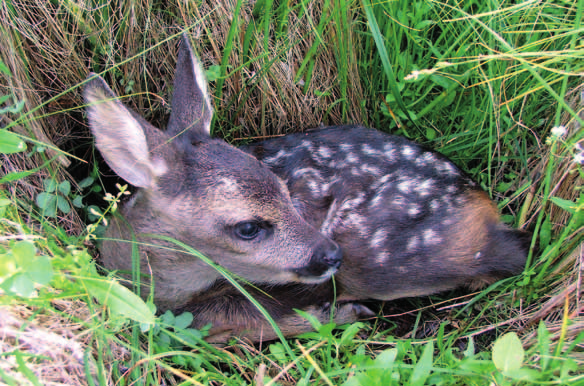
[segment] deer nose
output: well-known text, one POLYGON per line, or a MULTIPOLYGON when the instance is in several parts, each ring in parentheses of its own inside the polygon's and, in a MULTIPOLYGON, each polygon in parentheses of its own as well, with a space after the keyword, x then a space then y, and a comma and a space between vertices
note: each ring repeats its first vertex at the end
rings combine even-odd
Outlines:
POLYGON ((302 277, 309 277, 326 279, 327 278, 334 274, 341 264, 342 258, 342 250, 339 245, 331 241, 324 243, 316 248, 309 262, 306 266, 295 270, 295 273, 302 277))
POLYGON ((331 268, 337 269, 340 267, 342 260, 342 254, 343 256, 342 250, 338 244, 332 241, 324 250, 320 252, 320 257, 317 252, 313 255, 313 259, 317 258, 315 259, 322 261, 323 263, 331 268))

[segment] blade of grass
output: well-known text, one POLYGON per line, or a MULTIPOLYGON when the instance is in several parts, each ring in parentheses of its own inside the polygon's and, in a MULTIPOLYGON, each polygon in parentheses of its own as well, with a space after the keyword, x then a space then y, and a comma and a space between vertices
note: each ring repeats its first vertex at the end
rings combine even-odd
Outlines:
POLYGON ((379 56, 382 62, 385 73, 390 90, 398 105, 398 106, 413 124, 417 127, 416 123, 412 119, 399 91, 394 72, 389 59, 385 45, 384 38, 379 29, 373 8, 369 0, 362 0, 363 5, 367 20, 369 26, 378 51, 379 56))
POLYGON ((236 34, 239 30, 240 25, 239 21, 241 16, 241 7, 243 3, 243 0, 237 0, 234 11, 232 17, 232 23, 231 23, 225 44, 220 66, 220 75, 216 82, 216 97, 219 104, 222 99, 223 93, 223 85, 226 78, 227 68, 229 61, 229 59, 234 47, 234 39, 236 34))

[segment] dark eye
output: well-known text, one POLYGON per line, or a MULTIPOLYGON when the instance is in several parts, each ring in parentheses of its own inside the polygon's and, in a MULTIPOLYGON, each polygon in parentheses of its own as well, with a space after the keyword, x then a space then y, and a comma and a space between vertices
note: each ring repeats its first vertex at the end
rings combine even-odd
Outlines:
POLYGON ((251 240, 257 237, 262 229, 257 222, 242 222, 235 225, 234 230, 236 236, 244 240, 251 240))

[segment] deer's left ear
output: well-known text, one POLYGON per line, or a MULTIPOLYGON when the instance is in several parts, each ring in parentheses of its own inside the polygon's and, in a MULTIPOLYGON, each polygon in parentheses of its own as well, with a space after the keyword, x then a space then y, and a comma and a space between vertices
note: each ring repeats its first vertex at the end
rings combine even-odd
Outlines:
POLYGON ((84 89, 84 95, 90 128, 95 138, 97 147, 107 163, 118 175, 131 184, 137 187, 150 188, 154 186, 156 178, 167 169, 165 161, 161 159, 156 162, 152 161, 150 149, 162 141, 154 142, 157 137, 164 137, 164 134, 143 120, 139 119, 120 102, 102 78, 90 72, 89 80, 84 89))
POLYGON ((210 100, 207 89, 207 83, 202 69, 199 62, 193 52, 187 35, 183 34, 179 50, 175 74, 174 89, 172 100, 172 110, 167 131, 168 135, 172 137, 183 138, 191 142, 195 142, 210 136, 210 127, 213 113, 210 100))

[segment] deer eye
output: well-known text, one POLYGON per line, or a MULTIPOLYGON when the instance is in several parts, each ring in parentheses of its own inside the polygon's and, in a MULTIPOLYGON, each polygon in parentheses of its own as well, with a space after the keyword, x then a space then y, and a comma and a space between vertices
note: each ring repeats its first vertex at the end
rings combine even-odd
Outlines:
POLYGON ((260 233, 262 229, 259 224, 255 221, 250 221, 248 222, 243 222, 239 223, 234 226, 234 232, 236 236, 243 240, 252 240, 256 238, 260 233))

